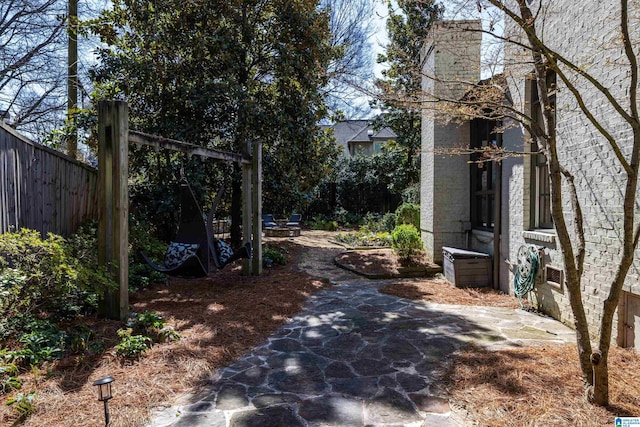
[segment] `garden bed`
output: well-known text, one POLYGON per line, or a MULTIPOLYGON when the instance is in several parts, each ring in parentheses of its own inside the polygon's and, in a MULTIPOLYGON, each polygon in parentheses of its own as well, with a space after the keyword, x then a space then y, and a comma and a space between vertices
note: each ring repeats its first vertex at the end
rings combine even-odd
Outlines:
POLYGON ((419 257, 415 257, 413 262, 409 265, 402 265, 399 260, 395 252, 391 249, 371 249, 369 250, 357 250, 344 252, 336 256, 334 260, 335 264, 345 269, 356 273, 371 279, 380 279, 410 277, 419 277, 432 276, 438 273, 442 272, 442 268, 438 265, 430 261, 423 255, 419 257))

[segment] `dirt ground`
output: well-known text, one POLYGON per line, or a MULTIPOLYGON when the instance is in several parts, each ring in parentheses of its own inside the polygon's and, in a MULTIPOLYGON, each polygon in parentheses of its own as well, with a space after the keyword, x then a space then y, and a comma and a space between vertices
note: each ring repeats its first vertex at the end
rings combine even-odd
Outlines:
MULTIPOLYGON (((123 362, 115 356, 116 332, 124 323, 93 318, 82 319, 105 344, 106 352, 96 355, 76 355, 25 373, 21 393, 36 391, 35 412, 25 421, 24 426, 99 426, 104 424, 102 403, 97 401, 92 381, 107 375, 114 376, 114 397, 110 402, 112 427, 142 426, 153 411, 171 403, 182 394, 195 391, 208 382, 217 369, 238 358, 299 312, 310 294, 333 285, 334 280, 358 279, 357 275, 335 268, 332 260, 345 249, 328 241, 332 233, 303 230, 303 235, 295 238, 266 239, 266 244, 286 252, 287 265, 270 268, 260 277, 242 277, 238 265, 218 271, 203 279, 171 279, 168 283, 156 285, 131 297, 134 312, 157 311, 181 335, 181 341, 155 345, 139 360, 123 362)), ((479 425, 612 425, 614 416, 627 415, 640 416, 640 356, 634 351, 613 349, 610 362, 611 408, 597 408, 583 402, 575 347, 552 347, 488 353, 471 348, 455 357, 442 379, 443 387, 450 393, 452 405, 464 408, 479 425)), ((429 302, 516 307, 517 303, 513 297, 485 291, 461 290, 441 279, 404 279, 390 282, 382 292, 429 302)), ((12 425, 16 410, 4 404, 14 393, 0 397, 0 425, 12 425)))

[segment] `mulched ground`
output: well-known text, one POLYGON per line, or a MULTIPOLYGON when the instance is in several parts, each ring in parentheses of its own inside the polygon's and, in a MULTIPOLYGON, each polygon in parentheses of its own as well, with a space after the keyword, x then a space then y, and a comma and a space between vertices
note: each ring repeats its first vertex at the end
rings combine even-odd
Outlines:
POLYGON ((373 249, 369 250, 352 250, 339 254, 335 259, 335 261, 350 270, 356 271, 365 276, 380 278, 385 277, 398 277, 403 276, 402 268, 413 270, 422 269, 440 270, 439 266, 428 259, 423 255, 419 257, 413 257, 411 264, 401 264, 398 259, 395 253, 392 249, 373 249))
MULTIPOLYGON (((114 397, 110 402, 112 427, 137 427, 145 424, 152 409, 167 402, 173 402, 179 395, 206 383, 217 369, 230 363, 264 340, 276 329, 302 310, 304 303, 310 294, 329 285, 297 270, 294 261, 301 248, 286 241, 279 246, 289 250, 289 264, 268 269, 261 277, 242 277, 239 265, 216 272, 204 279, 171 279, 169 285, 157 285, 131 297, 132 312, 156 311, 182 336, 179 342, 154 345, 140 360, 122 363, 115 355, 114 345, 118 342, 116 330, 123 327, 123 322, 92 319, 83 319, 106 345, 107 351, 99 356, 67 358, 23 375, 23 392, 37 391, 36 412, 26 420, 24 426, 98 426, 104 423, 102 404, 97 401, 92 383, 95 379, 110 375, 114 377, 114 397)), ((0 404, 0 425, 10 425, 14 417, 14 409, 0 404)), ((7 396, 2 396, 0 402, 5 403, 7 396)))
POLYGON ((519 304, 516 298, 502 293, 489 288, 458 288, 450 282, 440 276, 435 278, 423 278, 399 281, 381 288, 381 292, 399 297, 436 303, 447 304, 467 305, 518 308, 519 304))
POLYGON ((613 426, 615 417, 640 417, 640 353, 631 349, 612 348, 609 361, 610 406, 606 408, 592 405, 585 401, 575 345, 549 345, 529 349, 488 352, 472 347, 456 355, 446 373, 442 375, 442 385, 449 394, 454 406, 464 408, 479 425, 484 426, 613 426))
MULTIPOLYGON (((24 426, 98 426, 104 423, 102 404, 96 400, 95 391, 91 384, 95 379, 109 375, 115 378, 114 397, 110 402, 113 427, 137 427, 145 424, 152 410, 160 405, 174 402, 177 397, 206 383, 217 369, 230 363, 261 342, 280 326, 300 311, 309 295, 330 285, 297 269, 297 261, 302 251, 317 257, 315 246, 300 246, 293 240, 278 243, 289 251, 287 266, 277 266, 258 277, 242 277, 238 266, 213 273, 209 278, 189 280, 171 279, 170 284, 157 285, 132 297, 133 311, 155 311, 164 316, 181 336, 180 342, 154 345, 141 360, 122 362, 115 356, 116 332, 124 323, 93 318, 83 319, 106 345, 106 351, 96 356, 76 356, 30 371, 24 375, 22 392, 37 391, 36 412, 27 419, 24 426)), ((610 374, 612 407, 607 409, 594 407, 583 402, 575 347, 548 346, 524 350, 488 353, 471 348, 457 356, 442 379, 443 387, 450 393, 452 405, 464 407, 480 425, 583 425, 588 426, 613 425, 613 416, 629 414, 640 417, 640 358, 636 352, 618 349, 612 351, 610 374)), ((384 292, 408 298, 441 303, 482 305, 517 306, 515 298, 483 290, 459 289, 442 279, 403 279, 385 287, 384 292)), ((10 425, 15 411, 4 404, 8 396, 0 397, 0 425, 10 425)), ((366 268, 380 264, 380 259, 362 256, 360 266, 366 268)))

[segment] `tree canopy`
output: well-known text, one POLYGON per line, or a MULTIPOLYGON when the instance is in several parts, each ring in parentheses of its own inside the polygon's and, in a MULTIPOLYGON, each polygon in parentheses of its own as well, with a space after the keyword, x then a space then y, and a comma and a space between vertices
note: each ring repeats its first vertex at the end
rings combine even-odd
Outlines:
POLYGON ((388 68, 382 72, 383 78, 377 80, 378 93, 377 104, 383 111, 377 122, 377 127, 390 127, 397 135, 397 147, 405 155, 403 166, 407 172, 408 184, 419 181, 419 162, 414 160, 421 146, 421 110, 419 102, 421 92, 420 53, 432 23, 441 16, 442 8, 433 1, 413 0, 399 0, 396 7, 392 2, 388 2, 389 17, 387 23, 387 29, 390 41, 385 48, 385 53, 378 56, 378 62, 387 64, 388 68))
MULTIPOLYGON (((99 97, 122 97, 131 104, 131 125, 140 130, 209 147, 248 154, 252 141, 262 141, 264 149, 264 180, 263 205, 265 210, 286 211, 296 209, 324 172, 327 164, 334 156, 334 146, 317 125, 327 112, 319 89, 327 83, 327 67, 336 52, 330 47, 329 16, 320 10, 316 1, 281 2, 272 0, 198 0, 186 3, 176 0, 116 0, 100 21, 95 22, 94 28, 109 46, 101 51, 101 65, 94 75, 99 84, 99 97)), ((240 171, 218 165, 206 167, 192 175, 205 184, 221 170, 232 183, 232 218, 239 227, 240 209, 240 171)), ((165 178, 176 165, 172 155, 154 156, 144 149, 133 153, 133 167, 145 172, 148 163, 160 158, 165 178)), ((146 179, 159 185, 162 181, 146 172, 146 179)), ((239 241, 238 227, 233 237, 239 241)))
POLYGON ((65 55, 64 32, 64 24, 65 4, 58 0, 7 0, 0 3, 0 94, 0 110, 5 111, 8 116, 3 117, 13 126, 36 132, 50 128, 58 113, 64 109, 64 100, 66 76, 64 69, 59 66, 65 55))
POLYGON ((375 13, 375 0, 320 0, 320 8, 329 14, 329 22, 331 34, 331 45, 337 53, 329 64, 327 85, 322 89, 329 109, 333 115, 344 114, 350 118, 367 113, 367 105, 362 103, 363 99, 372 92, 371 83, 374 79, 373 66, 374 55, 372 47, 372 40, 376 27, 374 23, 375 13))

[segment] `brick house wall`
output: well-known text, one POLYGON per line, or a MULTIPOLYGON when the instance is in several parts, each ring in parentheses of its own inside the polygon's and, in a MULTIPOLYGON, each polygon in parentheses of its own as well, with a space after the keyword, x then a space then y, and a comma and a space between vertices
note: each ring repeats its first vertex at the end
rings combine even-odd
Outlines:
MULTIPOLYGON (((622 169, 608 144, 583 114, 573 96, 558 78, 558 90, 556 95, 559 156, 564 166, 573 173, 585 219, 586 256, 583 278, 583 299, 590 329, 594 334, 599 326, 602 304, 608 294, 608 288, 621 255, 623 178, 622 169)), ((469 248, 491 253, 493 234, 476 230, 460 231, 460 225, 469 220, 469 212, 464 207, 471 196, 462 189, 464 180, 469 187, 469 166, 464 158, 459 162, 440 159, 428 151, 435 146, 452 146, 469 140, 461 124, 456 130, 432 117, 424 116, 423 135, 422 233, 427 252, 433 254, 435 260, 441 260, 437 253, 442 244, 469 248), (458 215, 457 224, 450 218, 438 225, 441 214, 458 215), (462 179, 455 179, 456 171, 462 179)), ((618 42, 619 2, 587 0, 576 7, 574 2, 564 0, 554 2, 545 9, 544 41, 565 56, 584 66, 603 83, 624 106, 630 74, 623 52, 618 42)), ((504 161, 502 167, 502 223, 500 247, 500 290, 513 293, 513 275, 506 260, 514 263, 520 245, 532 244, 544 247, 544 265, 564 269, 559 245, 553 233, 534 229, 530 213, 532 209, 532 167, 530 155, 504 161)), ((580 88, 586 103, 615 138, 625 154, 630 152, 631 130, 594 89, 585 83, 580 88)), ((550 284, 542 274, 529 298, 541 310, 570 325, 573 321, 565 287, 550 284)), ((507 49, 505 67, 514 106, 522 111, 530 111, 531 88, 526 77, 533 68, 521 64, 518 51, 507 49)), ((505 148, 521 152, 531 151, 525 130, 516 123, 508 124, 502 138, 505 148)), ((640 295, 640 253, 636 258, 623 288, 630 296, 640 295)), ((623 344, 623 319, 614 319, 613 338, 623 344)), ((569 228, 572 223, 568 192, 564 190, 563 197, 569 228)), ((640 23, 632 20, 632 35, 640 33, 640 23)), ((438 62, 437 54, 424 63, 427 68, 438 62)), ((452 56, 455 51, 431 49, 441 55, 452 56)), ((638 15, 640 4, 629 4, 638 15)), ((456 63, 456 59, 448 57, 440 62, 456 63)), ((437 39, 427 41, 427 46, 439 43, 437 39)), ((478 70, 474 81, 481 79, 478 70)), ((467 39, 471 43, 480 43, 475 39, 467 39)))
MULTIPOLYGON (((454 149, 461 141, 469 141, 469 123, 446 122, 446 117, 434 115, 428 107, 423 112, 422 122, 421 177, 421 236, 425 245, 426 252, 437 262, 442 262, 442 246, 459 246, 464 245, 468 228, 469 196, 469 174, 466 159, 461 156, 437 155, 436 150, 454 149)), ((480 33, 464 31, 469 28, 480 29, 481 21, 445 21, 434 26, 431 37, 423 48, 423 67, 425 75, 432 77, 423 79, 423 90, 444 98, 457 99, 463 95, 467 88, 447 82, 454 81, 477 81, 480 71, 480 33)))
MULTIPOLYGON (((608 294, 608 288, 621 255, 622 203, 624 181, 620 175, 621 169, 609 145, 582 113, 573 95, 558 80, 557 103, 557 135, 560 160, 573 174, 582 206, 585 223, 586 254, 583 278, 583 299, 591 332, 596 332, 600 321, 602 305, 608 294)), ((625 63, 624 55, 616 41, 619 10, 619 1, 584 1, 576 8, 572 2, 560 1, 547 9, 544 27, 544 41, 557 51, 584 67, 608 88, 623 105, 629 81, 628 68, 625 63)), ((531 209, 529 193, 531 164, 525 158, 522 162, 521 199, 513 201, 513 208, 509 221, 511 226, 509 254, 513 260, 518 247, 525 242, 545 246, 545 264, 563 269, 558 243, 547 235, 535 232, 526 214, 531 209), (512 213, 522 213, 522 220, 512 213)), ((587 84, 580 84, 580 88, 586 104, 622 147, 629 153, 631 130, 604 100, 602 95, 587 84)), ((543 276, 532 294, 533 302, 546 312, 571 325, 573 320, 565 289, 550 285, 543 276)), ((528 110, 529 89, 524 78, 525 70, 514 68, 511 93, 520 94, 514 100, 524 111, 528 110)), ((624 290, 632 294, 640 294, 639 271, 640 263, 637 256, 625 283, 624 290)), ((565 188, 563 195, 568 224, 572 224, 569 195, 565 188)), ((613 335, 620 344, 623 338, 618 333, 619 319, 615 319, 613 335)), ((512 198, 519 183, 514 180, 515 185, 509 190, 512 198)), ((640 27, 636 20, 631 33, 640 31, 640 27)), ((525 150, 530 149, 522 132, 525 150)), ((518 143, 515 137, 510 143, 518 143)))

